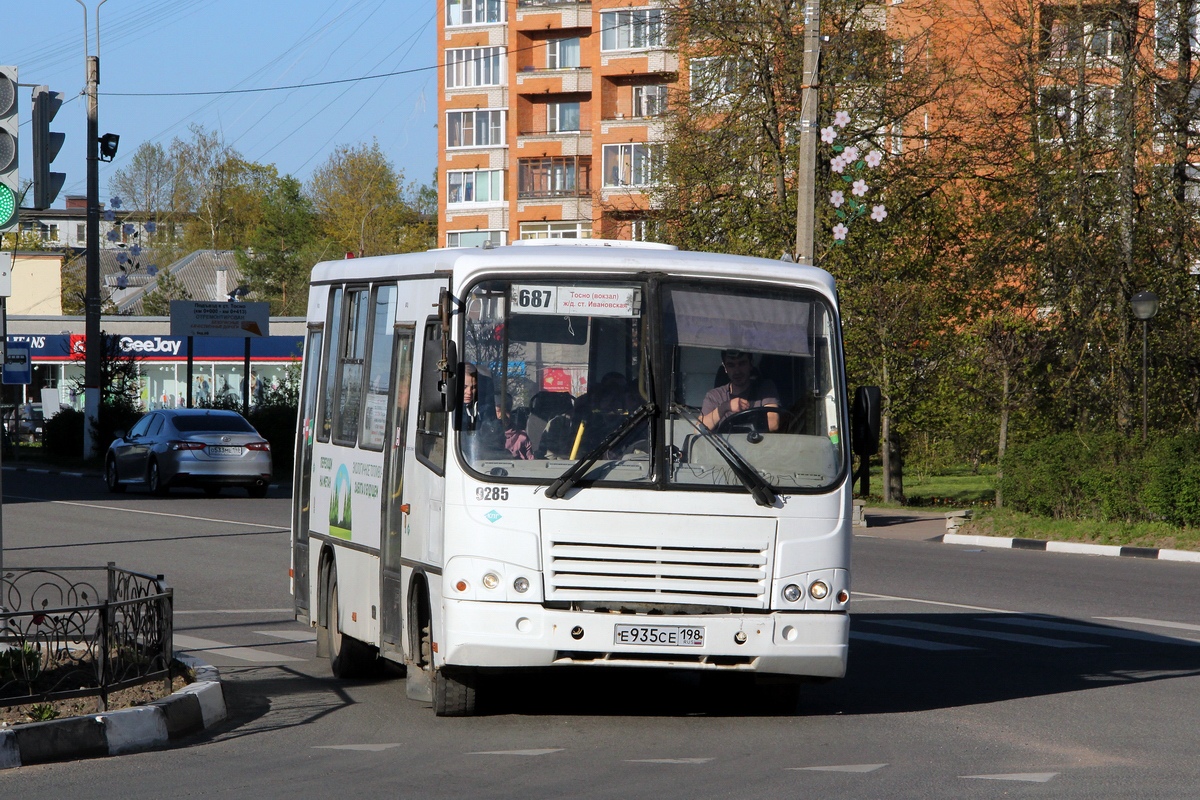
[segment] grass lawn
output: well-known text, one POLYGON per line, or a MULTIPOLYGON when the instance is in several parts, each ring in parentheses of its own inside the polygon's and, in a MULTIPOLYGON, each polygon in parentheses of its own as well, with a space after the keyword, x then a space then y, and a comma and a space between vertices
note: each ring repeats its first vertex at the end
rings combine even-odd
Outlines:
MULTIPOLYGON (((977 473, 964 466, 950 469, 940 474, 905 474, 904 479, 904 492, 908 508, 927 508, 943 510, 949 507, 981 507, 990 506, 994 500, 995 490, 995 467, 982 467, 977 473)), ((878 506, 893 505, 881 503, 883 480, 881 468, 873 468, 871 475, 871 496, 867 501, 869 505, 878 506)))
POLYGON ((1137 523, 1061 520, 1034 516, 1007 509, 976 511, 976 517, 958 532, 966 534, 1126 546, 1148 547, 1200 551, 1200 528, 1179 528, 1163 523, 1137 523))

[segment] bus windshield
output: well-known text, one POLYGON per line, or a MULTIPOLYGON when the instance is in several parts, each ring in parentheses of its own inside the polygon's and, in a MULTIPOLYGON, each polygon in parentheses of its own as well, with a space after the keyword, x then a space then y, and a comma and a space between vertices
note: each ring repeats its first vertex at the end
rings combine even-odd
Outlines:
POLYGON ((773 498, 767 490, 814 490, 831 487, 842 475, 844 461, 839 374, 836 320, 826 302, 814 291, 753 288, 734 283, 662 281, 652 295, 648 284, 629 280, 517 279, 479 283, 466 296, 461 407, 456 417, 462 458, 470 468, 494 480, 529 479, 551 482, 567 474, 570 480, 650 485, 657 475, 678 486, 728 488, 773 498))

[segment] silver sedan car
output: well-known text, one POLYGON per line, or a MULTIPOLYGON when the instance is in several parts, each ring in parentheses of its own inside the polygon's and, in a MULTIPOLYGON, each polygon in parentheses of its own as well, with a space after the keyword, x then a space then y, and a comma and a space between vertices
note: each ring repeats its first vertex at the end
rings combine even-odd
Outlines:
POLYGON ((252 497, 265 497, 272 473, 272 459, 269 444, 244 417, 233 411, 202 409, 155 410, 141 417, 128 433, 120 431, 106 453, 104 473, 109 492, 123 492, 129 484, 144 484, 152 492, 163 495, 175 486, 199 486, 209 495, 217 495, 224 486, 243 486, 252 497))

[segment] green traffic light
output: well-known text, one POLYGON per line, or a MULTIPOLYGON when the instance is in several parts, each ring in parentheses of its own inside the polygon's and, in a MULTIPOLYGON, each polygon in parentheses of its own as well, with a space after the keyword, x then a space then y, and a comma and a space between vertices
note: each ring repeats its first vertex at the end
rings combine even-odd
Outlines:
POLYGON ((13 219, 16 213, 16 199, 12 189, 5 185, 0 184, 0 228, 7 226, 13 219))

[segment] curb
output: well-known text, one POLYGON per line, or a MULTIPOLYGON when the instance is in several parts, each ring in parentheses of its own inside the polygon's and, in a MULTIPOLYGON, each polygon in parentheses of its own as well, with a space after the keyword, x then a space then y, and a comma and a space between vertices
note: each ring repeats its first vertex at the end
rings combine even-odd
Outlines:
POLYGON ((1168 561, 1200 563, 1200 552, 1154 548, 1048 541, 1018 538, 1009 538, 947 533, 942 538, 942 543, 974 546, 1104 556, 1128 557, 1168 561))
POLYGON ((73 477, 103 477, 101 473, 97 471, 85 470, 74 470, 51 468, 30 465, 5 463, 3 466, 3 471, 14 471, 50 475, 59 475, 73 477))
POLYGON ((176 655, 176 659, 191 668, 196 676, 196 681, 167 697, 138 707, 105 713, 22 725, 0 731, 0 770, 33 764, 117 755, 164 747, 175 741, 213 726, 228 717, 218 670, 189 656, 176 655))

